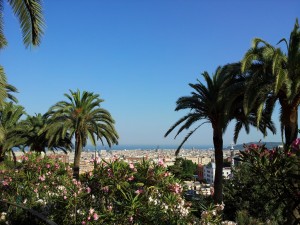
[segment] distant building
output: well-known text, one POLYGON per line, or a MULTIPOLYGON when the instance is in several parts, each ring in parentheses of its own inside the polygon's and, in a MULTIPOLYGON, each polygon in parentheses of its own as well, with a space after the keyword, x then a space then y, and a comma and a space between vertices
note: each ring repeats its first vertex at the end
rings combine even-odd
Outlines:
POLYGON ((189 156, 187 157, 183 157, 187 160, 191 160, 193 163, 205 165, 211 162, 211 157, 206 156, 202 156, 196 157, 189 156))
MULTIPOLYGON (((214 162, 212 162, 205 166, 204 165, 203 172, 203 177, 209 185, 214 183, 215 175, 215 169, 216 167, 214 162)), ((231 172, 231 168, 229 167, 224 167, 223 170, 223 175, 224 179, 229 179, 230 177, 231 172)))
POLYGON ((203 172, 203 176, 207 183, 212 184, 214 182, 215 174, 215 163, 213 162, 209 163, 208 165, 204 166, 203 172))

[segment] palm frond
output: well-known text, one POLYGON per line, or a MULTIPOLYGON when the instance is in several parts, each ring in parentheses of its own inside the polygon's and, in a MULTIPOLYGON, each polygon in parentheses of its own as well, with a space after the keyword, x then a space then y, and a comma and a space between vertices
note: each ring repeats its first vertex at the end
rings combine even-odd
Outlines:
POLYGON ((42 36, 44 32, 44 20, 42 10, 41 1, 39 0, 8 0, 9 4, 10 4, 15 15, 18 17, 20 24, 22 32, 24 45, 28 47, 32 45, 34 46, 38 46, 40 44, 42 36))
POLYGON ((5 37, 4 32, 3 23, 4 25, 3 16, 3 0, 0 0, 0 50, 4 48, 7 44, 7 41, 5 37))
POLYGON ((198 126, 193 130, 188 133, 185 137, 181 143, 178 147, 175 153, 176 158, 177 157, 180 151, 180 150, 184 144, 193 133, 200 127, 205 123, 203 123, 198 126))

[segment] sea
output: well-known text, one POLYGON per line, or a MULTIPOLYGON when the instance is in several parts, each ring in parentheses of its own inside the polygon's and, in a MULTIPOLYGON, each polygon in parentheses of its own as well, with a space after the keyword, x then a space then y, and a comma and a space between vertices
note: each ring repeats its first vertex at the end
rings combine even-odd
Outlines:
MULTIPOLYGON (((179 148, 178 147, 178 145, 115 145, 110 148, 107 146, 96 146, 88 145, 84 147, 84 151, 106 150, 165 150, 170 149, 170 150, 179 148)), ((191 149, 200 150, 212 150, 214 146, 210 145, 185 145, 181 148, 184 149, 191 149)))

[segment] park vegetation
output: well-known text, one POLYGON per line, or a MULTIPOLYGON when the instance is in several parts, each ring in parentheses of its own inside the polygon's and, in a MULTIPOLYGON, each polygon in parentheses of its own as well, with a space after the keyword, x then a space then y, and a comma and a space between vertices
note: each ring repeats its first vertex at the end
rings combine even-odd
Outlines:
MULTIPOLYGON (((298 109, 300 102, 300 31, 297 19, 289 39, 281 39, 278 44, 284 44, 283 49, 258 38, 254 39, 252 47, 246 52, 244 58, 237 62, 218 67, 214 74, 202 73, 204 81, 189 85, 192 89, 191 95, 178 98, 175 111, 190 110, 187 114, 181 118, 166 132, 165 137, 179 127, 175 137, 185 130, 190 130, 176 151, 176 157, 185 142, 206 122, 212 125, 216 167, 213 199, 202 197, 190 202, 184 199, 185 188, 182 179, 190 179, 195 171, 195 165, 184 159, 176 159, 174 166, 167 168, 161 160, 157 163, 145 160, 139 163, 129 164, 117 158, 108 163, 95 158, 93 171, 80 175, 80 158, 82 150, 88 139, 95 145, 97 141, 110 147, 118 143, 119 136, 114 126, 115 122, 111 114, 100 106, 103 101, 97 93, 77 90, 64 95, 67 98, 51 106, 46 114, 27 115, 24 107, 20 106, 13 94, 17 89, 7 81, 4 69, 0 67, 0 224, 6 224, 7 219, 16 224, 26 224, 28 218, 24 212, 9 206, 2 201, 19 204, 34 210, 59 224, 235 224, 226 220, 236 221, 240 224, 286 224, 291 225, 300 223, 300 178, 299 173, 300 141, 297 137, 298 133, 298 109), (235 168, 232 179, 225 182, 222 177, 223 161, 223 135, 230 122, 235 121, 233 137, 235 143, 242 128, 249 134, 251 125, 265 135, 277 132, 271 117, 277 102, 280 106, 280 129, 282 136, 283 148, 267 149, 263 144, 246 146, 240 154, 240 165, 235 168), (64 164, 47 155, 43 157, 41 153, 59 149, 65 152, 73 150, 72 137, 75 141, 75 155, 73 165, 64 164), (21 163, 16 161, 14 149, 30 150, 23 155, 21 163)), ((40 1, 22 1, 8 0, 9 4, 20 21, 25 47, 40 45, 44 22, 40 1)), ((7 42, 3 33, 3 22, 0 16, 0 51, 4 48, 7 42)), ((3 1, 0 1, 0 12, 2 16, 3 1)))

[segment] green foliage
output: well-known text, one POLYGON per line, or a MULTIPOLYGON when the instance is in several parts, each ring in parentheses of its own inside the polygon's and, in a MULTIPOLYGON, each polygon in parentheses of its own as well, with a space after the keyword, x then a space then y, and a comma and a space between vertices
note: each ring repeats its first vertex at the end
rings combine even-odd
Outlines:
POLYGON ((41 152, 46 152, 46 150, 61 150, 65 152, 65 153, 69 150, 71 150, 73 146, 71 140, 70 135, 67 133, 64 137, 58 136, 56 138, 52 138, 48 137, 46 132, 49 120, 45 116, 39 113, 34 116, 29 116, 24 120, 20 122, 19 127, 14 130, 14 134, 16 138, 22 139, 22 146, 27 147, 32 151, 41 152))
POLYGON ((241 152, 242 164, 234 171, 233 178, 226 183, 224 189, 224 198, 226 206, 224 213, 228 218, 232 219, 237 211, 246 210, 250 216, 257 218, 265 222, 268 220, 275 221, 279 224, 283 224, 289 216, 293 214, 294 210, 298 207, 298 203, 300 199, 299 193, 299 170, 298 166, 299 162, 299 149, 296 151, 292 149, 285 151, 279 148, 271 150, 266 149, 264 145, 259 145, 254 144, 246 146, 246 150, 241 152), (292 201, 294 203, 292 208, 290 208, 292 201))
MULTIPOLYGON (((194 84, 188 84, 192 89, 191 95, 180 97, 177 101, 175 111, 184 110, 190 110, 187 114, 172 125, 170 129, 166 132, 165 137, 169 135, 176 127, 180 127, 175 135, 175 139, 182 131, 191 129, 193 125, 198 124, 197 126, 188 133, 177 149, 176 154, 177 156, 182 146, 194 132, 206 123, 210 123, 213 129, 213 140, 215 152, 216 162, 215 181, 214 179, 215 195, 214 193, 215 202, 222 203, 222 180, 223 158, 223 135, 228 125, 232 120, 236 120, 234 139, 236 142, 240 130, 244 127, 247 133, 249 133, 250 126, 256 126, 256 118, 255 113, 252 112, 250 116, 244 114, 243 102, 245 86, 245 80, 244 76, 236 76, 241 74, 240 68, 240 64, 222 67, 218 67, 215 73, 211 76, 206 72, 202 73, 203 79, 206 81, 203 83, 198 80, 198 82, 194 84)), ((257 127, 258 129, 265 134, 267 128, 274 132, 276 131, 273 123, 269 117, 263 119, 263 125, 257 127)))
MULTIPOLYGON (((40 44, 42 35, 43 35, 44 21, 42 11, 41 0, 30 0, 24 1, 12 0, 8 0, 14 14, 18 17, 21 28, 23 39, 24 44, 27 48, 31 45, 37 46, 40 44)), ((6 41, 1 28, 0 31, 0 49, 6 45, 6 41)), ((4 27, 3 26, 3 21, 0 21, 0 28, 4 27)), ((2 14, 3 7, 0 7, 0 13, 2 14)), ((1 3, 2 5, 2 0, 1 3)))
MULTIPOLYGON (((135 164, 129 164, 116 158, 111 162, 105 162, 95 161, 95 167, 94 171, 81 175, 81 182, 72 178, 71 168, 48 157, 42 158, 34 153, 30 153, 23 156, 22 167, 17 169, 7 169, 0 171, 0 198, 21 204, 37 211, 58 224, 90 224, 177 224, 186 224, 198 221, 190 213, 189 204, 185 202, 182 196, 183 190, 179 180, 173 177, 167 170, 163 163, 155 164, 153 162, 145 161, 135 164)), ((25 219, 23 214, 13 211, 8 211, 6 217, 7 220, 20 222, 25 219)), ((0 214, 7 210, 4 206, 0 206, 0 214)))
POLYGON ((193 180, 193 175, 196 174, 197 169, 197 165, 190 160, 188 160, 181 158, 176 158, 174 165, 170 166, 168 166, 168 171, 169 171, 176 177, 182 180, 193 180))
POLYGON ((15 133, 13 132, 19 127, 20 123, 20 119, 21 117, 25 112, 23 107, 18 105, 15 105, 11 102, 4 104, 0 111, 0 117, 1 131, 3 138, 0 142, 0 163, 4 158, 6 153, 10 152, 13 154, 12 148, 14 147, 18 147, 21 145, 20 138, 16 137, 15 133))
POLYGON ((96 145, 96 141, 100 141, 104 145, 105 141, 110 148, 114 144, 118 144, 118 138, 119 138, 114 126, 115 122, 110 113, 101 107, 101 104, 104 100, 99 97, 99 95, 92 92, 83 91, 82 94, 79 90, 75 91, 70 90, 70 94, 64 94, 68 101, 61 101, 52 106, 49 110, 46 115, 49 119, 49 123, 45 130, 47 133, 46 137, 49 138, 50 142, 59 138, 64 138, 68 136, 71 138, 75 137, 75 146, 74 169, 74 175, 77 179, 79 176, 79 172, 80 156, 83 148, 87 143, 88 138, 94 146, 96 145))
POLYGON ((285 137, 285 148, 287 148, 297 136, 298 124, 298 108, 300 101, 300 31, 297 18, 294 27, 290 34, 289 40, 281 39, 278 43, 283 43, 285 48, 283 51, 280 47, 273 46, 262 39, 256 38, 253 41, 253 46, 247 52, 242 60, 241 67, 244 76, 247 77, 245 89, 244 105, 244 109, 247 113, 253 109, 257 110, 257 124, 261 122, 262 114, 266 114, 271 117, 277 101, 279 102, 281 108, 280 115, 281 130, 285 137))
POLYGON ((267 220, 269 221, 263 222, 261 220, 253 218, 254 217, 249 216, 249 213, 247 211, 243 210, 242 211, 238 211, 236 216, 236 220, 237 224, 242 225, 277 225, 278 223, 273 221, 267 220))

